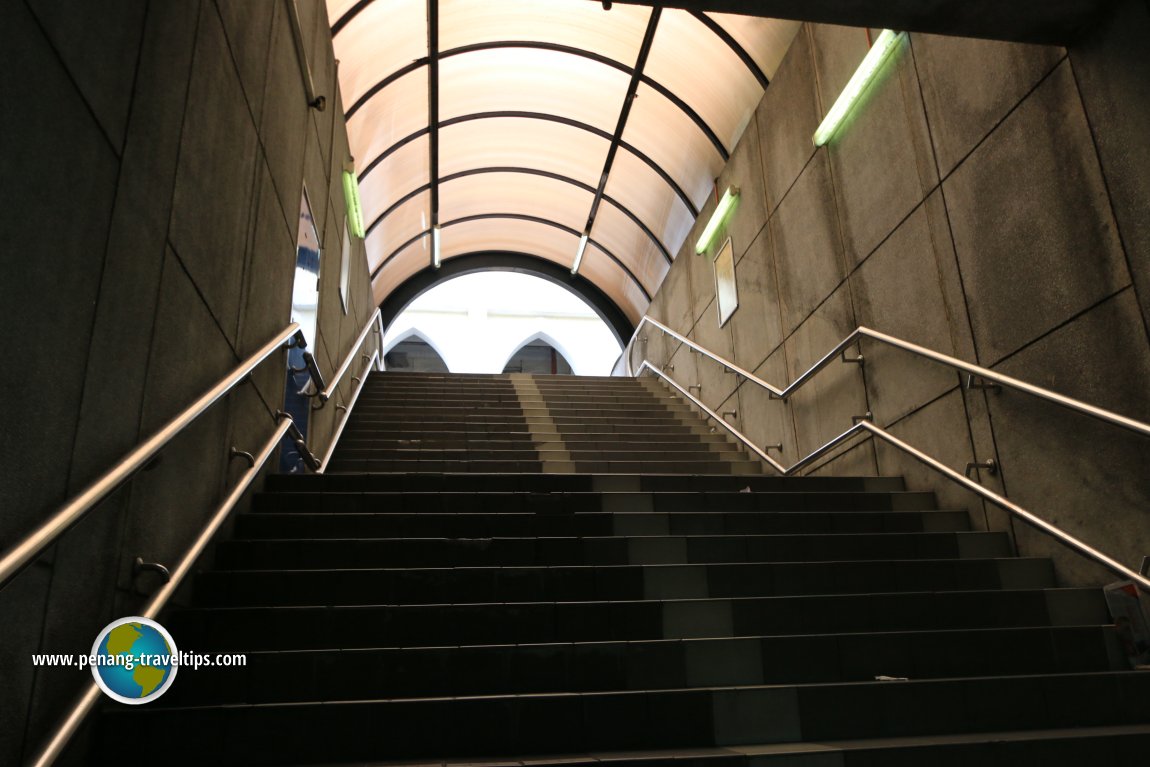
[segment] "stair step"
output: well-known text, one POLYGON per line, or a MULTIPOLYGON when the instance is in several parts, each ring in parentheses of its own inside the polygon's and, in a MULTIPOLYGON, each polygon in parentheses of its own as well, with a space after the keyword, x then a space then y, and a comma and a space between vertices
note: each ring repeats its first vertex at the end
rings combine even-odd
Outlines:
POLYGON ((1046 589, 1040 590, 905 593, 644 601, 283 607, 189 608, 173 612, 168 627, 179 642, 202 651, 226 651, 480 645, 516 643, 589 642, 612 640, 699 638, 853 632, 878 632, 1105 624, 1108 618, 1102 594, 1096 590, 1046 589))
POLYGON ((986 589, 1040 589, 1054 586, 1053 567, 1048 559, 1005 558, 1001 559, 957 559, 841 561, 828 568, 825 563, 750 563, 742 564, 420 568, 293 570, 214 570, 198 575, 195 594, 198 606, 248 606, 483 603, 499 602, 626 601, 639 600, 954 591, 986 589))
POLYGON ((671 476, 627 475, 608 477, 590 475, 542 476, 535 474, 508 475, 490 478, 467 474, 447 474, 434 477, 396 474, 355 476, 316 474, 267 476, 267 491, 308 492, 352 492, 385 491, 410 493, 421 492, 514 492, 554 494, 580 492, 653 492, 702 495, 707 493, 750 508, 821 508, 831 511, 833 504, 871 510, 929 508, 934 502, 934 494, 903 490, 900 485, 878 478, 798 478, 771 476, 729 478, 704 475, 671 476))
POLYGON ((452 647, 269 651, 247 652, 247 666, 202 668, 161 700, 165 706, 213 703, 250 703, 600 691, 873 681, 878 675, 916 679, 1102 671, 1111 670, 1111 651, 1119 641, 1110 627, 1055 627, 703 639, 452 647))
POLYGON ((1009 541, 1004 532, 938 532, 934 533, 879 533, 833 534, 599 536, 539 538, 328 538, 238 539, 221 543, 217 554, 220 567, 266 569, 306 569, 340 567, 454 566, 680 564, 732 562, 799 562, 877 559, 978 558, 1009 556, 1009 541))
POLYGON ((695 535, 952 532, 969 530, 969 517, 965 511, 893 512, 688 512, 662 513, 640 512, 600 512, 571 514, 501 513, 460 514, 456 513, 271 513, 247 514, 237 517, 236 538, 387 538, 392 537, 443 538, 695 535))

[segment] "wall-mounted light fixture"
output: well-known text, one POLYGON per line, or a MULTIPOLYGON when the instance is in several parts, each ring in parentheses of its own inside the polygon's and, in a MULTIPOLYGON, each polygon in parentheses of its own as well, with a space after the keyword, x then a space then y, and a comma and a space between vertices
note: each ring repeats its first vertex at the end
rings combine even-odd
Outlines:
POLYGON ((883 64, 896 49, 906 33, 884 29, 875 41, 860 65, 814 134, 813 141, 816 146, 823 146, 831 140, 846 118, 872 83, 883 64))
POLYGON ((441 229, 439 225, 434 225, 431 230, 432 240, 432 265, 435 269, 439 269, 442 263, 441 256, 441 229))
POLYGON ((354 170, 344 169, 343 174, 343 184, 349 229, 353 235, 361 239, 365 238, 365 233, 357 178, 354 170))
POLYGON ((701 254, 706 251, 714 239, 720 227, 733 208, 739 195, 739 188, 734 186, 728 186, 722 197, 719 201, 700 237, 695 248, 697 254, 701 254))
POLYGON ((571 270, 572 275, 577 274, 586 249, 589 241, 589 234, 584 233, 580 239, 577 251, 571 270))

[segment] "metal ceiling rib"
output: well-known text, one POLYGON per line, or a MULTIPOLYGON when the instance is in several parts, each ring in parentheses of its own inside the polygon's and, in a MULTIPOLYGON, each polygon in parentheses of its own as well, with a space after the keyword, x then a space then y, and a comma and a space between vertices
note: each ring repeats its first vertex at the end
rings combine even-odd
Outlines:
POLYGON ((382 283, 430 268, 425 238, 438 226, 446 259, 475 252, 532 250, 547 261, 572 266, 580 236, 588 235, 589 246, 581 271, 630 315, 644 311, 705 199, 714 177, 727 160, 790 40, 784 22, 617 4, 609 12, 586 0, 327 0, 351 145, 367 216, 368 258, 377 299, 399 286, 382 283), (419 81, 426 82, 426 112, 415 89, 419 81))
MULTIPOLYGON (((476 221, 492 220, 507 221, 520 221, 538 224, 557 229, 576 238, 581 234, 579 230, 546 218, 525 214, 501 212, 476 214, 440 223, 441 228, 447 228, 476 221)), ((589 240, 590 244, 595 246, 620 268, 650 302, 651 296, 649 291, 627 265, 602 244, 594 240, 589 240)), ((431 234, 430 228, 417 233, 401 244, 372 271, 373 280, 389 262, 414 243, 431 234)))
MULTIPOLYGON (((457 179, 486 174, 518 174, 542 176, 576 187, 592 194, 596 193, 596 188, 578 180, 562 174, 535 168, 508 166, 495 166, 470 169, 440 176, 439 183, 444 184, 457 179)), ((604 193, 602 199, 616 208, 637 226, 659 251, 669 265, 673 259, 666 246, 644 222, 625 205, 604 193)), ((389 216, 405 203, 430 189, 430 183, 418 187, 405 194, 394 202, 367 226, 368 235, 389 216)))

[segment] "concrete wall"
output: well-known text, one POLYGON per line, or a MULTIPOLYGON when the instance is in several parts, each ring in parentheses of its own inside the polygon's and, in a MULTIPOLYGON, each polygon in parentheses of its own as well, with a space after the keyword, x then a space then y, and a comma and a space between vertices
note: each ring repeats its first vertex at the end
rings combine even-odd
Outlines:
MULTIPOLYGON (((317 361, 329 377, 373 309, 361 242, 355 241, 350 306, 345 315, 338 294, 344 204, 339 173, 348 153, 326 13, 321 0, 299 0, 305 44, 317 89, 329 99, 324 113, 307 106, 285 2, 234 0, 90 3, 79 0, 12 0, 0 10, 5 108, 0 114, 5 251, 0 287, 9 333, 5 340, 8 389, 0 480, 0 540, 6 548, 288 323, 301 186, 306 182, 324 250, 317 361)), ((107 621, 139 610, 156 581, 131 582, 130 563, 136 555, 172 565, 244 467, 226 459, 230 445, 253 451, 268 437, 283 396, 284 355, 278 354, 164 451, 161 464, 121 489, 0 594, 0 764, 17 764, 41 739, 89 677, 86 671, 32 669, 32 652, 84 653, 107 621)), ((318 452, 327 444, 336 410, 329 406, 313 420, 312 443, 318 452)))
MULTIPOLYGON (((810 137, 867 50, 862 29, 806 24, 798 36, 717 184, 742 187, 740 204, 716 242, 733 239, 740 306, 726 327, 718 326, 711 261, 694 253, 694 244, 715 203, 703 211, 650 309, 650 314, 773 383, 788 384, 856 326, 868 326, 1143 420, 1150 420, 1150 219, 1144 214, 1150 201, 1150 47, 1150 11, 1143 0, 1132 0, 1070 49, 912 34, 862 109, 830 146, 816 150, 810 137)), ((783 442, 783 462, 788 465, 851 426, 851 416, 871 411, 877 423, 961 471, 968 461, 994 458, 1003 469, 983 482, 1136 567, 1150 551, 1150 442, 1009 392, 963 391, 957 373, 873 344, 865 346, 866 366, 835 363, 785 405, 650 330, 647 356, 674 364, 674 375, 683 385, 701 383, 703 399, 717 411, 738 409, 737 424, 761 444, 783 442)), ((1056 554, 1059 571, 1067 582, 1102 582, 1108 576, 886 446, 865 442, 841 453, 819 472, 904 474, 912 488, 934 488, 944 506, 969 508, 979 528, 1014 529, 1022 554, 1056 554)))

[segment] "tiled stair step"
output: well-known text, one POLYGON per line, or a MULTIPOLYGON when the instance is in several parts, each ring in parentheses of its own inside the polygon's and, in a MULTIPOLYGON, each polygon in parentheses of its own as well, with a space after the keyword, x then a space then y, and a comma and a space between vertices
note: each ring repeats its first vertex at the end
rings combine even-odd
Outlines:
POLYGON ((480 408, 411 408, 401 409, 364 407, 361 412, 357 406, 357 416, 371 422, 386 422, 401 425, 450 422, 472 423, 500 423, 511 425, 526 423, 525 414, 518 408, 512 409, 480 408))
MULTIPOLYGON (((594 471, 606 474, 632 474, 639 471, 654 474, 678 474, 685 473, 747 476, 762 473, 762 466, 758 462, 747 460, 734 461, 718 459, 717 455, 713 461, 673 459, 659 461, 586 461, 559 464, 552 470, 579 473, 594 471)), ((425 461, 413 460, 365 459, 358 461, 351 461, 337 466, 338 461, 333 461, 331 472, 407 473, 420 472, 436 474, 447 472, 473 472, 478 474, 519 473, 530 471, 543 472, 546 466, 543 462, 489 460, 467 461, 425 461)))
POLYGON ((458 414, 464 417, 469 417, 475 414, 501 414, 516 418, 524 413, 519 403, 468 402, 464 403, 445 403, 430 401, 407 403, 396 403, 388 401, 374 403, 369 401, 365 402, 361 398, 355 409, 364 413, 370 413, 390 418, 408 415, 439 414, 458 414))
POLYGON ((896 477, 785 477, 776 475, 740 478, 708 476, 625 476, 603 477, 588 475, 542 476, 537 474, 511 475, 487 478, 470 475, 446 475, 439 477, 390 475, 376 476, 274 475, 266 477, 267 490, 299 492, 380 490, 402 492, 441 492, 450 490, 474 492, 515 491, 549 494, 588 492, 637 492, 688 495, 701 499, 711 495, 728 499, 740 509, 786 508, 791 510, 804 508, 835 509, 825 503, 842 501, 851 508, 916 510, 933 506, 934 495, 926 492, 905 491, 903 479, 896 477))
POLYGON ((419 472, 438 474, 446 472, 459 473, 469 472, 480 473, 516 473, 534 471, 541 473, 543 466, 536 454, 530 458, 518 459, 449 460, 433 459, 422 460, 416 457, 406 459, 394 458, 343 458, 337 454, 331 461, 327 471, 335 473, 341 472, 394 473, 419 472))
MULTIPOLYGON (((381 438, 363 433, 359 435, 342 437, 338 449, 397 449, 401 448, 466 449, 484 450, 517 448, 521 446, 537 446, 546 442, 536 440, 528 433, 516 439, 494 439, 483 436, 456 437, 444 436, 394 437, 381 438)), ((684 437, 668 436, 661 439, 648 437, 633 440, 613 439, 563 439, 563 445, 572 450, 613 450, 624 449, 639 450, 692 451, 708 445, 731 449, 735 444, 719 435, 691 435, 684 437)))
POLYGON ((331 491, 325 492, 267 492, 256 495, 253 501, 254 511, 281 513, 333 513, 494 514, 527 514, 564 517, 579 513, 660 514, 693 514, 712 515, 743 513, 803 513, 826 512, 853 514, 892 511, 916 512, 933 510, 933 498, 927 497, 916 503, 900 494, 883 498, 881 494, 827 493, 821 498, 804 499, 787 493, 774 494, 642 492, 569 492, 549 494, 524 492, 462 492, 331 491))
MULTIPOLYGON (((480 460, 455 460, 350 459, 345 461, 337 455, 331 462, 331 471, 382 473, 426 472, 438 474, 448 472, 501 473, 518 473, 528 471, 542 471, 541 461, 488 459, 480 460)), ((606 473, 632 474, 636 472, 646 472, 654 474, 706 473, 715 474, 754 474, 763 471, 760 463, 751 460, 733 461, 718 460, 714 455, 715 460, 673 460, 583 462, 575 465, 574 472, 596 471, 606 473)))
POLYGON ((625 460, 597 461, 579 460, 574 462, 574 471, 578 473, 590 472, 628 474, 640 471, 653 473, 678 474, 689 472, 709 472, 719 474, 754 475, 762 472, 762 465, 756 460, 741 460, 727 459, 715 462, 678 460, 673 457, 665 461, 629 461, 625 460))
POLYGON ((715 599, 594 602, 488 603, 484 604, 189 608, 173 611, 165 625, 183 646, 203 652, 381 647, 444 646, 793 635, 852 632, 882 632, 1015 627, 1104 625, 1109 620, 1102 594, 1098 589, 1047 589, 956 592, 926 592, 715 599))
POLYGON ((341 446, 340 456, 346 458, 379 457, 404 457, 408 454, 424 458, 433 456, 440 459, 506 458, 525 458, 514 454, 530 451, 544 458, 567 453, 578 460, 610 460, 630 456, 632 460, 659 460, 671 455, 677 460, 689 460, 693 459, 714 460, 715 456, 722 455, 746 459, 746 455, 730 443, 680 443, 675 450, 669 450, 660 445, 648 443, 645 449, 632 444, 632 448, 624 448, 607 442, 601 447, 581 447, 565 442, 542 442, 506 443, 492 447, 439 447, 418 443, 399 444, 393 447, 382 445, 365 445, 341 446))
MULTIPOLYGON (((497 415, 487 416, 480 412, 466 417, 451 417, 407 416, 383 417, 366 411, 356 413, 348 428, 355 424, 358 430, 368 428, 376 430, 419 431, 425 430, 434 431, 460 430, 467 431, 496 431, 500 433, 518 433, 530 431, 526 417, 513 418, 497 415)), ((677 416, 667 416, 657 420, 652 419, 642 422, 621 418, 600 419, 601 423, 581 422, 577 419, 551 419, 556 426, 571 427, 578 431, 587 431, 601 433, 633 432, 643 434, 650 429, 683 433, 712 433, 701 423, 692 422, 677 416)))
MULTIPOLYGON (((454 432, 479 433, 488 432, 495 435, 509 435, 530 434, 531 430, 525 420, 514 423, 499 421, 460 420, 417 422, 400 422, 393 419, 376 419, 358 413, 349 423, 345 433, 352 434, 363 432, 385 436, 389 432, 401 432, 404 436, 417 438, 424 433, 454 432)), ((555 430, 565 433, 586 433, 612 436, 620 433, 637 435, 641 438, 648 435, 674 434, 679 435, 717 434, 701 423, 694 424, 679 421, 657 424, 649 424, 640 429, 630 424, 615 423, 605 424, 588 424, 581 426, 577 423, 565 423, 555 430)))
POLYGON ((588 602, 914 592, 1047 589, 1056 585, 1049 559, 1029 558, 984 559, 873 560, 803 563, 733 563, 727 564, 506 567, 271 570, 212 570, 196 576, 195 599, 198 606, 289 606, 391 604, 453 604, 523 602, 588 602))
POLYGON ((878 675, 920 680, 956 677, 1109 671, 1122 650, 1111 626, 1055 627, 703 639, 449 647, 248 652, 246 666, 197 669, 161 700, 164 706, 216 703, 252 703, 608 691, 634 691, 710 687, 874 681, 878 675))
POLYGON ((412 445, 393 448, 379 447, 366 448, 342 446, 338 456, 340 460, 380 459, 395 460, 409 459, 414 460, 454 460, 458 461, 479 460, 538 460, 544 457, 531 443, 524 446, 503 447, 494 449, 440 448, 412 445))
POLYGON ((565 460, 598 462, 605 461, 677 461, 749 460, 746 455, 730 446, 726 450, 707 446, 695 446, 695 450, 667 450, 587 449, 538 448, 528 445, 524 447, 512 447, 493 449, 441 448, 418 446, 358 448, 348 447, 341 450, 338 457, 340 461, 347 461, 368 459, 376 460, 461 461, 490 460, 565 460))
POLYGON ((697 422, 697 419, 688 419, 679 414, 668 411, 653 411, 649 413, 628 411, 624 413, 615 414, 599 409, 588 409, 584 411, 551 412, 550 418, 556 425, 569 424, 579 424, 594 426, 608 423, 624 426, 640 426, 681 423, 691 420, 692 424, 697 422))
MULTIPOLYGON (((486 758, 482 767, 574 767, 665 767, 670 764, 680 767, 921 767, 928 764, 932 767, 1016 767, 1034 765, 1044 767, 1081 767, 1093 764, 1136 764, 1150 749, 1150 725, 1127 725, 907 737, 778 744, 755 744, 706 748, 651 749, 519 758, 486 758)), ((467 757, 420 762, 438 767, 473 767, 474 761, 467 757)), ((372 767, 398 767, 409 763, 372 761, 372 767)), ((327 767, 363 767, 359 763, 327 767)))
POLYGON ((1004 533, 967 532, 776 535, 629 536, 530 538, 411 538, 343 539, 321 538, 233 540, 220 543, 218 558, 221 567, 252 569, 282 569, 465 566, 675 564, 730 562, 778 562, 860 560, 873 559, 986 558, 1009 556, 1009 541, 1004 533))
POLYGON ((963 511, 870 512, 771 512, 581 513, 566 515, 529 513, 469 514, 416 512, 410 513, 265 513, 240 515, 237 519, 234 538, 377 538, 381 537, 450 538, 678 535, 800 534, 817 533, 902 533, 964 531, 969 529, 969 514, 963 511))
POLYGON ((1150 674, 1134 672, 1095 673, 787 686, 722 687, 682 690, 383 700, 357 702, 236 706, 108 708, 101 730, 101 746, 107 756, 122 753, 124 732, 133 732, 133 748, 165 755, 165 765, 257 765, 360 760, 498 756, 504 754, 582 753, 609 751, 813 742, 857 738, 871 739, 1089 726, 1145 725, 1150 718, 1150 674), (235 733, 233 737, 187 737, 188 732, 235 733), (1099 701, 1097 706, 1084 710, 1080 700, 1099 701))
POLYGON ((514 392, 479 396, 467 393, 457 394, 450 393, 431 395, 412 393, 377 393, 365 391, 360 397, 359 403, 378 405, 412 404, 449 405, 470 405, 476 403, 500 403, 510 406, 526 403, 549 407, 574 403, 583 405, 600 404, 615 404, 623 406, 679 402, 673 397, 658 397, 645 392, 618 394, 600 394, 580 393, 560 398, 529 395, 514 392))

